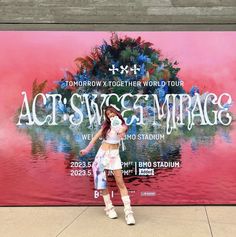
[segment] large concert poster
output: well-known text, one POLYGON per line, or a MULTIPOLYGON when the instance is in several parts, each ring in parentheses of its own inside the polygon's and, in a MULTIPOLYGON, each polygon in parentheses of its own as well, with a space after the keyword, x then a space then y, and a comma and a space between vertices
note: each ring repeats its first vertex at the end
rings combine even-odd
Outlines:
MULTIPOLYGON (((33 205, 99 205, 103 204, 100 192, 94 188, 94 175, 91 167, 102 140, 100 139, 89 153, 82 156, 79 152, 88 145, 94 134, 100 129, 104 119, 104 107, 111 105, 120 111, 129 129, 120 145, 123 177, 134 205, 219 204, 236 204, 236 131, 235 127, 236 53, 236 32, 22 32, 0 32, 0 63, 1 79, 0 90, 1 102, 0 113, 1 117, 0 124, 0 206, 33 205)), ((113 171, 108 172, 108 182, 114 204, 121 204, 120 194, 115 182, 113 171)))

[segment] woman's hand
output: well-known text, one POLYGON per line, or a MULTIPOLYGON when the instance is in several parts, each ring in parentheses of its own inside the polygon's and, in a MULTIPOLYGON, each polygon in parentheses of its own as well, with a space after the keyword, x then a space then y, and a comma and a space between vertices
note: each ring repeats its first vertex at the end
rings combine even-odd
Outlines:
POLYGON ((120 139, 126 138, 125 137, 126 132, 119 132, 121 133, 117 133, 120 139))
POLYGON ((116 131, 118 135, 124 133, 126 133, 128 129, 127 125, 125 124, 117 126, 117 128, 115 128, 115 132, 116 131))
POLYGON ((101 138, 102 133, 102 129, 100 129, 92 139, 86 148, 81 150, 79 153, 82 157, 83 156, 89 153, 90 151, 94 146, 96 142, 99 138, 100 136, 101 138))
POLYGON ((86 153, 85 149, 83 149, 78 153, 82 156, 86 155, 86 153))
POLYGON ((80 152, 80 156, 81 154, 82 156, 88 154, 93 147, 94 147, 94 143, 90 142, 86 148, 81 150, 80 152))

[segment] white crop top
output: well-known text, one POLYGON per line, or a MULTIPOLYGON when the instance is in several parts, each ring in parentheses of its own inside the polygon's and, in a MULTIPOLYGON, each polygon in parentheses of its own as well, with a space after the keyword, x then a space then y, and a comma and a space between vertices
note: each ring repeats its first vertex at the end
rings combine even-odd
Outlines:
MULTIPOLYGON (((122 150, 124 151, 126 149, 122 138, 119 136, 117 130, 113 127, 111 126, 110 130, 108 130, 106 137, 106 139, 103 139, 102 143, 116 144, 120 144, 121 141, 122 143, 122 150)), ((122 129, 124 126, 124 125, 120 125, 122 129)))
POLYGON ((115 129, 111 127, 110 130, 108 130, 106 137, 107 138, 102 141, 110 144, 116 144, 120 143, 121 138, 119 136, 115 130, 115 129))

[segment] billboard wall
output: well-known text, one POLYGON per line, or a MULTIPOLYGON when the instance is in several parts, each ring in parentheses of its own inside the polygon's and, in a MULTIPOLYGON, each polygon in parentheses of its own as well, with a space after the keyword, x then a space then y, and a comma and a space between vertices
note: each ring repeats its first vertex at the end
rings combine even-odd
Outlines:
MULTIPOLYGON (((236 204, 236 187, 235 108, 234 102, 236 85, 235 66, 236 61, 235 32, 46 32, 0 32, 0 48, 1 76, 0 93, 1 97, 0 156, 1 171, 0 176, 0 206, 31 205, 99 205, 103 203, 99 191, 94 188, 92 164, 101 143, 101 139, 87 155, 80 155, 80 151, 88 145, 94 134, 99 130, 104 119, 104 107, 111 104, 121 112, 129 129, 122 142, 125 149, 120 148, 123 177, 134 205, 205 204, 236 204)), ((112 172, 107 173, 109 186, 114 204, 121 204, 120 194, 112 172)))

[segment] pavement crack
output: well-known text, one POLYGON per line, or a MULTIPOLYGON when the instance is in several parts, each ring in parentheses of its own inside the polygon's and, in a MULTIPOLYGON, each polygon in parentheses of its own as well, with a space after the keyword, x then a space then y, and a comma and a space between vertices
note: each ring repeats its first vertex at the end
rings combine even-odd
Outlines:
POLYGON ((204 207, 207 218, 210 231, 212 237, 213 237, 212 229, 211 226, 209 218, 206 207, 205 205, 204 207))
POLYGON ((79 218, 88 208, 87 206, 83 211, 76 216, 75 219, 74 219, 60 231, 56 236, 57 237, 67 229, 71 224, 75 222, 75 220, 79 218))

